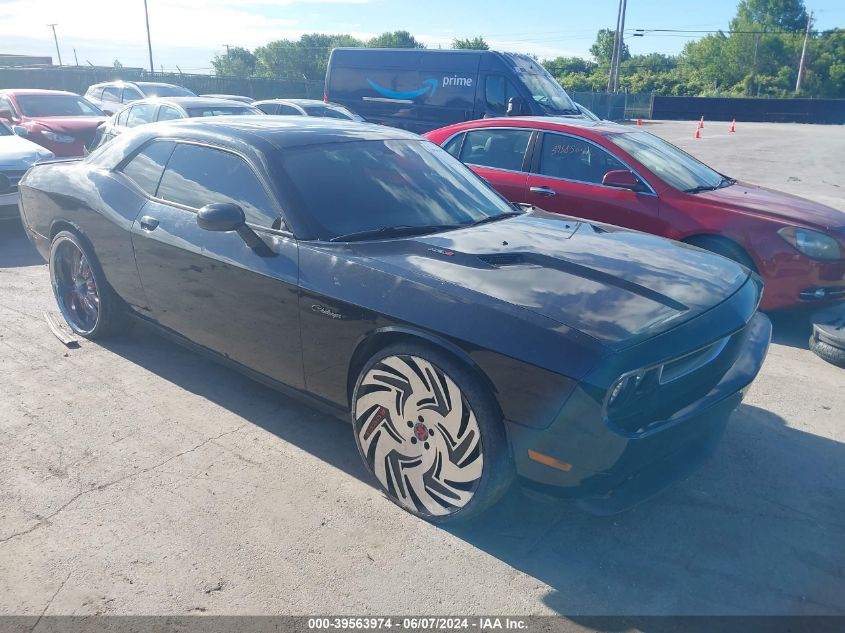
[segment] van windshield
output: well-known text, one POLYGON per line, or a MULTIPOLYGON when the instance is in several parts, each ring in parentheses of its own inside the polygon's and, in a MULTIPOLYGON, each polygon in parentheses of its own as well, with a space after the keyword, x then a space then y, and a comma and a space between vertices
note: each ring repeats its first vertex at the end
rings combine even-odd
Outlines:
POLYGON ((551 78, 545 75, 530 73, 520 73, 520 78, 529 91, 534 101, 538 103, 545 112, 552 115, 562 115, 579 114, 577 107, 561 86, 551 78))

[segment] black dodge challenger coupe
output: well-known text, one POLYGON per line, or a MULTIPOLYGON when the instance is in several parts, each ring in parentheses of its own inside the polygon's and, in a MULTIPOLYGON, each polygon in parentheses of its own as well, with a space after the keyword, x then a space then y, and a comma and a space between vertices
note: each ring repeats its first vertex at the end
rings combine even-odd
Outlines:
POLYGON ((771 323, 757 310, 762 284, 755 274, 727 259, 653 236, 511 205, 437 145, 397 129, 317 118, 223 117, 212 120, 168 122, 136 128, 80 160, 44 162, 29 171, 20 184, 22 217, 31 240, 48 261, 55 300, 71 329, 91 339, 118 333, 127 323, 141 321, 276 388, 350 416, 360 455, 388 498, 414 514, 438 522, 474 516, 500 497, 514 477, 543 490, 577 498, 594 513, 618 512, 692 471, 714 449, 731 413, 760 369, 770 341, 771 323))

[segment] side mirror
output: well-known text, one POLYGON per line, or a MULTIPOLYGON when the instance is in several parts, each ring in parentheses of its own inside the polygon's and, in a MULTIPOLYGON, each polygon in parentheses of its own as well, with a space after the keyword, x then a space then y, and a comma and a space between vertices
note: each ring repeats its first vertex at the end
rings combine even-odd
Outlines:
POLYGON ((525 101, 522 97, 511 97, 508 101, 507 110, 506 112, 507 116, 522 116, 529 114, 527 105, 525 101))
POLYGON ((17 125, 12 126, 12 130, 14 134, 21 137, 25 137, 28 135, 28 131, 24 126, 17 125))
POLYGON ((201 208, 197 214, 197 223, 200 228, 210 231, 222 232, 237 231, 245 226, 245 216, 243 210, 237 205, 229 203, 217 203, 207 205, 201 208))
POLYGON ((637 191, 640 189, 640 182, 636 176, 629 170, 613 170, 607 172, 602 179, 602 184, 606 186, 637 191))

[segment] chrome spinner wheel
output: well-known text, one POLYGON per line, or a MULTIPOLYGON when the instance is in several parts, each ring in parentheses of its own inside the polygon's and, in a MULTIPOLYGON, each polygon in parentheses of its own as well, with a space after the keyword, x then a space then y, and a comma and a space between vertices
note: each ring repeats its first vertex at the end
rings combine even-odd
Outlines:
POLYGON ((95 274, 84 253, 71 238, 61 237, 53 246, 51 251, 50 268, 51 282, 57 304, 65 320, 75 332, 85 335, 90 334, 97 326, 100 316, 100 294, 95 274))
POLYGON ((405 509, 422 516, 441 517, 457 513, 471 502, 478 488, 484 466, 484 454, 479 424, 467 399, 452 379, 441 369, 425 359, 411 355, 391 355, 381 359, 371 366, 361 378, 355 392, 353 407, 356 441, 365 462, 389 496, 405 509))

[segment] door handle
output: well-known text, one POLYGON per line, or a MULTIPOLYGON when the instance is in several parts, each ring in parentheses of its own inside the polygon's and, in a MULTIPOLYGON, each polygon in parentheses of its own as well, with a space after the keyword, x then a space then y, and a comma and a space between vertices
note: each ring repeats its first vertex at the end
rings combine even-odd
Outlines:
POLYGON ((546 187, 530 187, 530 192, 540 195, 550 197, 556 195, 556 192, 550 188, 546 187))
POLYGON ((150 216, 142 216, 139 221, 140 226, 144 229, 150 231, 154 230, 158 227, 159 223, 157 219, 150 216))

